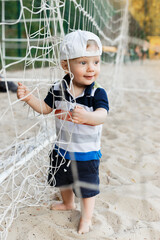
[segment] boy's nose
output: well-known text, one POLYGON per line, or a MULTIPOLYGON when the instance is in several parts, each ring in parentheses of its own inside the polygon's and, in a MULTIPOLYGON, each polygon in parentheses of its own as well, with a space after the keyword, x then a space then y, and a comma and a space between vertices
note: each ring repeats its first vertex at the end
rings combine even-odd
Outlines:
POLYGON ((88 65, 88 71, 94 71, 94 65, 92 63, 88 65))

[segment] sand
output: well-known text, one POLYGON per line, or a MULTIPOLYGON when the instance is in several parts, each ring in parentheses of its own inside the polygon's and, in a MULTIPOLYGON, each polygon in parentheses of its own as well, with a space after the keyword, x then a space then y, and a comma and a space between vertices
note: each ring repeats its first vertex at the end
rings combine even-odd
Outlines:
MULTIPOLYGON (((103 128, 102 145, 102 156, 100 167, 101 193, 97 196, 95 209, 93 217, 93 230, 84 235, 77 234, 77 228, 80 215, 80 205, 78 199, 76 199, 76 210, 66 212, 51 211, 47 205, 26 207, 20 209, 19 215, 14 221, 10 228, 7 240, 73 240, 77 239, 94 240, 160 240, 160 175, 159 171, 160 167, 160 126, 159 122, 160 114, 159 106, 160 98, 160 89, 159 72, 160 62, 146 60, 142 65, 140 62, 130 63, 122 66, 117 78, 112 89, 108 88, 105 73, 111 70, 103 66, 100 81, 103 86, 107 86, 109 93, 110 101, 110 112, 105 123, 103 128)), ((3 100, 5 94, 0 94, 0 99, 3 100)), ((5 126, 7 132, 7 122, 5 126)))

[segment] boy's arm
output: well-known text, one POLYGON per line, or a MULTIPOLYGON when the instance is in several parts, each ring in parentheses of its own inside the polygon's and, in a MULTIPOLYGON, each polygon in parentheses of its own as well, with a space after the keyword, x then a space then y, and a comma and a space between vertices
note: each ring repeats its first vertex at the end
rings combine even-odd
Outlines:
POLYGON ((97 108, 95 111, 91 112, 86 111, 83 107, 79 106, 75 106, 77 107, 73 110, 72 115, 72 122, 79 124, 84 124, 95 125, 99 125, 104 123, 106 119, 107 115, 107 110, 104 108, 97 108))
POLYGON ((32 94, 30 92, 27 88, 26 86, 21 83, 18 83, 17 96, 18 99, 22 99, 20 100, 23 101, 27 103, 31 108, 32 106, 32 109, 41 114, 47 114, 51 112, 52 112, 53 109, 50 107, 43 101, 37 98, 32 94))

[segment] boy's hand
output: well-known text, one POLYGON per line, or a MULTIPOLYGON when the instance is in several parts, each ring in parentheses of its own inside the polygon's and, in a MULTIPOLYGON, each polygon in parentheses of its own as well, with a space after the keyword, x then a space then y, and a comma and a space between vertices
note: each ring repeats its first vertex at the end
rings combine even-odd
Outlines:
POLYGON ((83 124, 87 122, 87 118, 88 114, 86 113, 88 113, 84 108, 80 106, 76 106, 72 113, 72 122, 79 124, 83 124))
POLYGON ((76 106, 72 113, 72 118, 70 119, 73 123, 82 124, 94 126, 98 125, 103 124, 107 116, 107 110, 103 108, 97 108, 95 111, 91 112, 90 112, 86 110, 82 107, 80 106, 76 106))
POLYGON ((27 96, 30 92, 27 88, 26 86, 19 82, 18 82, 17 97, 19 100, 20 98, 22 102, 23 101, 27 102, 31 99, 31 95, 27 96), (26 96, 28 97, 25 97, 26 96))

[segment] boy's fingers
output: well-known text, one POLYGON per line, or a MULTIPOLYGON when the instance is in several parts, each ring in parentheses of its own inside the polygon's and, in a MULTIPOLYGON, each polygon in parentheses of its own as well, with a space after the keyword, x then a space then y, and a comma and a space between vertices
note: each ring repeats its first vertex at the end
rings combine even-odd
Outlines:
POLYGON ((18 91, 22 90, 20 91, 26 91, 26 89, 27 89, 25 85, 23 85, 20 83, 18 87, 18 91))
POLYGON ((84 108, 78 105, 76 105, 72 112, 73 113, 77 112, 76 111, 76 110, 81 109, 82 109, 84 108))
POLYGON ((24 85, 20 82, 18 82, 18 87, 21 88, 25 88, 26 90, 26 86, 24 85))
POLYGON ((75 108, 83 109, 84 108, 78 105, 77 104, 75 108))
POLYGON ((76 119, 72 119, 73 124, 74 123, 78 123, 77 124, 80 122, 76 119))
POLYGON ((18 90, 20 92, 25 92, 27 90, 23 87, 19 87, 18 90))

